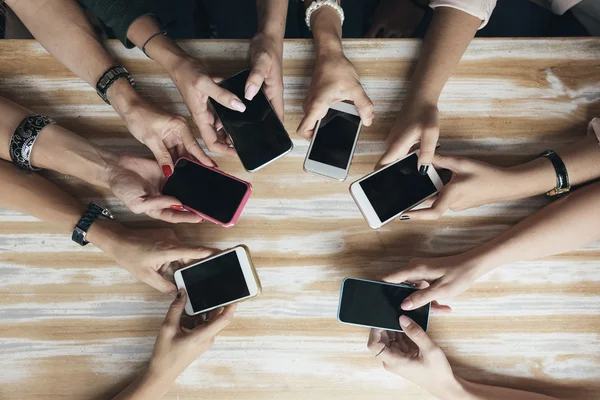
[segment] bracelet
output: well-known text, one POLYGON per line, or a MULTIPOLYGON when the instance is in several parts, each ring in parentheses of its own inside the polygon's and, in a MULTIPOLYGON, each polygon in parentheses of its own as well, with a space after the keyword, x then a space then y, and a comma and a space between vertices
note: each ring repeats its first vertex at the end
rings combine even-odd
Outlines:
POLYGON ((306 10, 305 15, 305 22, 310 31, 311 29, 311 17, 314 12, 323 6, 327 6, 331 7, 338 12, 340 17, 342 27, 345 18, 343 9, 337 2, 336 0, 320 0, 312 2, 306 10))
POLYGON ((16 128, 10 140, 9 147, 10 156, 13 162, 20 168, 33 171, 41 170, 32 166, 30 160, 33 146, 39 134, 44 127, 50 124, 55 124, 56 122, 52 119, 46 116, 39 114, 33 114, 24 118, 16 128))
POLYGON ((114 66, 110 68, 101 76, 96 85, 96 89, 97 93, 106 103, 110 105, 110 102, 107 97, 107 92, 111 85, 117 80, 123 77, 127 78, 131 86, 135 88, 135 81, 128 71, 124 67, 120 66, 114 66))
POLYGON ((565 165, 559 155, 552 150, 547 150, 540 154, 540 157, 544 157, 550 160, 552 164, 555 171, 557 180, 556 183, 556 187, 546 193, 546 195, 550 197, 559 196, 566 193, 570 192, 571 188, 570 184, 567 170, 565 165))
POLYGON ((162 29, 162 30, 150 36, 144 43, 141 48, 142 52, 150 59, 153 59, 147 54, 145 49, 148 43, 154 38, 161 35, 166 36, 167 32, 166 29, 162 29))
POLYGON ((87 233, 89 229, 96 219, 101 216, 106 217, 104 218, 114 219, 114 217, 110 210, 92 202, 93 203, 89 203, 87 211, 85 212, 76 225, 72 233, 72 240, 82 246, 84 246, 89 243, 86 239, 87 233))

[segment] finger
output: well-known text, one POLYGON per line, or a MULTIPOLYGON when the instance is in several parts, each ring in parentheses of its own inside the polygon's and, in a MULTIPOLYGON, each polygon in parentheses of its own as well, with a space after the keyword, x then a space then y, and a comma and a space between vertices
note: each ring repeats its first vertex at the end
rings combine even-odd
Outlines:
POLYGON ((223 155, 230 156, 235 156, 236 154, 235 149, 231 148, 227 144, 219 142, 217 133, 213 127, 209 124, 197 124, 202 137, 208 149, 212 152, 223 155))
POLYGON ((434 342, 425 332, 420 326, 407 316, 404 315, 399 318, 400 325, 407 337, 413 341, 417 345, 421 351, 428 351, 438 346, 434 342))
POLYGON ((365 35, 365 38, 373 38, 377 37, 377 35, 382 29, 382 25, 380 24, 372 24, 371 26, 365 35))
POLYGON ((234 94, 215 83, 212 79, 206 79, 208 80, 203 80, 200 86, 200 91, 207 95, 220 104, 232 110, 240 112, 244 112, 246 108, 245 104, 234 94))
POLYGON ((464 172, 465 169, 464 166, 466 159, 461 158, 447 155, 443 155, 438 153, 434 155, 433 161, 433 165, 437 167, 449 170, 455 172, 464 172))
POLYGON ((284 122, 284 107, 283 92, 283 88, 282 86, 280 91, 279 87, 274 95, 274 96, 269 99, 273 108, 274 109, 276 114, 279 118, 282 123, 284 122))
POLYGON ((218 131, 222 129, 223 129, 223 125, 220 119, 217 119, 214 126, 215 130, 218 131))
POLYGON ((361 85, 360 87, 356 89, 352 96, 352 100, 355 105, 363 123, 367 127, 371 125, 374 117, 373 111, 374 105, 370 98, 366 94, 361 85))
POLYGON ((372 328, 370 332, 368 340, 367 347, 373 354, 377 354, 381 352, 386 345, 382 339, 383 330, 372 328))
POLYGON ((376 169, 380 168, 400 159, 406 156, 409 152, 411 148, 415 143, 414 137, 409 134, 405 134, 396 139, 388 148, 388 149, 377 163, 376 169))
POLYGON ((419 209, 422 208, 427 208, 431 207, 438 198, 438 195, 435 195, 427 199, 418 205, 419 209))
POLYGON ((418 163, 419 172, 423 175, 426 175, 427 170, 433 162, 437 143, 439 136, 439 130, 436 128, 429 128, 422 133, 419 156, 418 163))
POLYGON ((208 166, 217 167, 216 163, 209 157, 206 154, 199 144, 194 136, 190 133, 187 135, 183 135, 182 138, 185 149, 193 156, 204 165, 208 166))
POLYGON ((161 259, 165 261, 171 261, 183 259, 190 260, 200 260, 206 258, 215 254, 219 252, 219 250, 210 248, 199 247, 195 248, 182 247, 165 251, 161 258, 161 259))
POLYGON ((385 282, 397 284, 401 284, 405 282, 416 282, 424 280, 423 272, 418 269, 419 266, 411 267, 409 263, 409 266, 394 272, 386 276, 381 279, 385 282))
POLYGON ((261 88, 271 68, 271 61, 270 57, 266 56, 261 56, 255 61, 251 71, 246 82, 245 91, 244 95, 247 100, 251 101, 255 96, 261 88))
POLYGON ((217 315, 214 319, 211 320, 201 328, 194 331, 193 334, 194 336, 209 337, 213 337, 215 336, 232 322, 236 308, 237 308, 237 304, 231 304, 233 305, 226 306, 221 314, 217 315))
POLYGON ((401 308, 406 311, 414 310, 424 306, 436 299, 438 295, 437 285, 434 283, 433 285, 427 288, 419 290, 415 292, 406 298, 401 304, 401 308))
POLYGON ((161 140, 158 140, 153 143, 149 144, 148 147, 153 154, 156 160, 164 172, 165 167, 169 167, 172 172, 174 167, 172 156, 169 151, 165 145, 161 140))
POLYGON ((299 126, 296 132, 301 136, 309 140, 312 138, 317 122, 321 119, 326 115, 329 108, 329 105, 323 102, 315 101, 309 108, 308 112, 306 113, 299 126))
POLYGON ((450 196, 448 196, 446 191, 441 191, 437 198, 433 203, 431 207, 414 210, 404 213, 403 216, 407 217, 411 220, 436 220, 440 218, 449 208, 452 200, 450 196))
POLYGON ((171 223, 200 223, 204 222, 204 219, 198 215, 192 212, 169 209, 162 210, 158 210, 150 211, 147 213, 150 217, 171 223))
POLYGON ((173 206, 179 206, 183 203, 171 196, 159 195, 155 195, 157 196, 152 196, 142 199, 138 206, 135 210, 144 213, 155 211, 166 210, 173 206))
POLYGON ((185 307, 187 295, 184 289, 180 289, 177 293, 176 297, 171 304, 163 323, 163 327, 169 328, 171 334, 175 334, 180 328, 180 319, 185 307))
POLYGON ((450 313, 452 312, 452 308, 450 306, 441 304, 437 301, 432 301, 431 304, 431 309, 435 311, 437 313, 441 313, 445 314, 450 313))
POLYGON ((161 275, 155 271, 151 271, 149 275, 147 275, 143 281, 150 286, 161 292, 166 294, 174 292, 178 289, 173 283, 168 281, 161 275))

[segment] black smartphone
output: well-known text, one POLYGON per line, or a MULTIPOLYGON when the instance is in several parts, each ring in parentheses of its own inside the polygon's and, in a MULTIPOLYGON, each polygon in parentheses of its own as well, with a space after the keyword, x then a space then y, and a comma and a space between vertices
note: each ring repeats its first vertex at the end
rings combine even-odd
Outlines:
POLYGON ((162 189, 162 194, 175 197, 182 203, 187 210, 193 212, 210 221, 225 227, 233 226, 237 221, 252 191, 250 183, 244 181, 186 158, 181 158, 176 162, 174 172, 167 180, 162 189))
POLYGON ((221 121, 226 132, 229 136, 245 169, 249 172, 256 171, 286 154, 292 150, 293 144, 289 136, 261 88, 252 101, 246 100, 244 96, 245 87, 250 71, 244 70, 220 83, 220 86, 237 95, 245 104, 246 110, 242 112, 231 110, 210 99, 214 110, 221 121))
POLYGON ((418 290, 408 286, 351 278, 347 278, 342 282, 338 315, 338 320, 343 323, 387 330, 403 332, 399 322, 399 317, 404 314, 412 319, 426 331, 427 330, 430 310, 430 304, 414 310, 408 311, 402 310, 400 306, 404 299, 418 290))

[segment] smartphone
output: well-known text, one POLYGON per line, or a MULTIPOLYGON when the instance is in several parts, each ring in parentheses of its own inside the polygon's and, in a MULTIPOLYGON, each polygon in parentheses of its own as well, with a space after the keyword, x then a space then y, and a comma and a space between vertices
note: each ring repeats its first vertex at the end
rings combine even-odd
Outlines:
POLYGON ((305 171, 314 173, 342 181, 347 177, 349 169, 362 124, 356 106, 341 102, 332 105, 323 119, 318 122, 304 164, 305 171))
POLYGON ((400 306, 404 299, 418 290, 413 287, 346 277, 342 283, 340 293, 340 299, 338 311, 338 320, 342 323, 400 332, 403 331, 399 324, 399 317, 404 314, 412 319, 426 331, 428 327, 430 308, 430 303, 416 310, 406 311, 402 310, 400 306))
POLYGON ((249 172, 254 172, 280 158, 292 150, 293 144, 282 123, 279 119, 262 89, 256 95, 251 102, 244 98, 245 87, 250 71, 244 70, 220 83, 220 86, 237 95, 246 105, 246 110, 242 112, 231 110, 210 99, 213 108, 223 125, 224 130, 228 135, 245 169, 249 172))
POLYGON ((413 208, 422 202, 438 193, 444 185, 435 168, 430 167, 426 175, 420 175, 417 166, 419 150, 393 163, 358 180, 350 185, 350 192, 354 200, 368 224, 372 229, 377 229, 403 213, 413 208))
POLYGON ((173 173, 166 181, 162 189, 162 194, 175 197, 182 203, 184 208, 216 224, 226 227, 231 227, 237 222, 252 192, 251 184, 213 168, 187 158, 180 158, 176 163, 173 173))
POLYGON ((248 249, 242 245, 231 249, 174 272, 175 283, 178 289, 184 288, 187 293, 185 312, 190 316, 205 312, 237 302, 258 296, 261 291, 261 286, 255 269, 252 263, 248 249))

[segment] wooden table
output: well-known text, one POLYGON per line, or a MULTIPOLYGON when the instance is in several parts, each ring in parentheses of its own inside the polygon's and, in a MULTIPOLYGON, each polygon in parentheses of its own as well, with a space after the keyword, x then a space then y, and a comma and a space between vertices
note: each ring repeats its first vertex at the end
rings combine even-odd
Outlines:
MULTIPOLYGON (((384 149, 384 140, 405 95, 419 47, 419 41, 346 41, 346 55, 353 61, 376 107, 373 127, 363 129, 349 177, 344 184, 304 173, 302 165, 308 144, 294 133, 302 115, 301 106, 309 81, 314 49, 308 41, 289 41, 285 46, 286 126, 296 146, 292 154, 255 174, 245 173, 237 159, 216 158, 223 170, 253 182, 255 191, 237 227, 226 229, 210 224, 173 227, 186 243, 226 248, 243 242, 251 248, 265 290, 261 296, 240 306, 235 322, 219 337, 214 347, 182 374, 166 399, 432 399, 426 392, 403 379, 386 373, 366 349, 367 330, 338 324, 336 316, 340 283, 345 276, 372 278, 401 267, 412 257, 454 254, 492 238, 547 203, 542 197, 447 214, 437 222, 393 222, 377 232, 369 229, 348 193, 349 183, 370 172, 384 149)), ((91 245, 82 249, 48 224, 7 210, 0 210, 0 399, 107 399, 143 371, 170 299, 134 279, 91 245)), ((455 308, 452 314, 431 317, 430 334, 444 348, 459 375, 477 381, 530 389, 574 399, 600 398, 600 245, 596 245, 547 259, 504 266, 482 278, 468 292, 449 302, 455 308)), ((440 103, 442 150, 508 165, 523 161, 548 148, 575 141, 584 135, 587 121, 600 114, 600 39, 496 40, 475 40, 443 93, 440 103)), ((100 144, 117 150, 149 155, 129 134, 115 112, 98 98, 93 90, 50 57, 35 41, 0 41, 0 94, 36 110, 54 116, 61 124, 100 144)), ((107 46, 135 76, 142 95, 167 109, 189 115, 168 76, 138 50, 127 50, 113 41, 107 46)), ((247 42, 184 42, 191 54, 204 57, 216 74, 227 76, 246 66, 247 42)), ((108 193, 89 187, 68 176, 48 175, 86 202, 93 199, 106 203, 130 226, 164 226, 159 222, 132 215, 108 193)))

